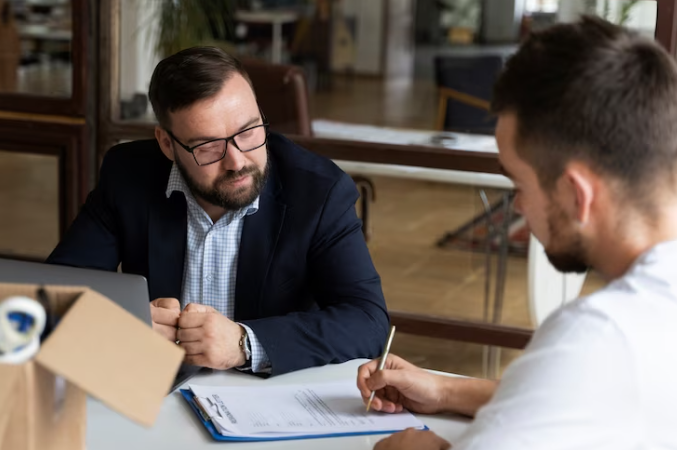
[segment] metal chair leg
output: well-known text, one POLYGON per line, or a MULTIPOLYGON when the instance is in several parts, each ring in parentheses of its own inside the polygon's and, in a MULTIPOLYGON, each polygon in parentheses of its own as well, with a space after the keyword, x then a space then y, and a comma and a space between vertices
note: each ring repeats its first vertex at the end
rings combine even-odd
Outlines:
POLYGON ((360 216, 362 223, 362 231, 366 242, 369 241, 372 233, 370 218, 370 204, 375 201, 376 196, 375 193, 375 188, 373 183, 370 178, 358 175, 352 176, 352 177, 360 194, 361 201, 360 216))
MULTIPOLYGON (((486 276, 485 280, 484 321, 488 322, 491 314, 491 323, 497 324, 501 321, 504 297, 505 283, 507 275, 507 267, 509 244, 509 233, 511 218, 511 208, 512 192, 504 193, 499 204, 503 213, 503 220, 500 226, 495 226, 491 220, 491 214, 496 210, 495 205, 491 206, 484 190, 480 190, 479 194, 483 203, 487 225, 487 232, 484 244, 486 276), (491 246, 493 239, 498 237, 499 245, 496 266, 496 278, 494 288, 493 306, 491 303, 492 255, 491 246)), ((500 347, 486 346, 483 349, 483 373, 486 378, 497 379, 500 369, 500 347)))

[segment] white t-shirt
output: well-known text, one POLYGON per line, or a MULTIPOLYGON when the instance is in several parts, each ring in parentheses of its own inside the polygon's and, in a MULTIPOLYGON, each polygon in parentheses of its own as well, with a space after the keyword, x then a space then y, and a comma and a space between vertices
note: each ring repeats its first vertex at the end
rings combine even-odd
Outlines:
POLYGON ((660 244, 639 257, 626 274, 596 293, 568 304, 551 315, 536 332, 525 353, 507 369, 492 400, 479 411, 475 420, 459 442, 452 443, 454 450, 605 449, 677 449, 677 240, 660 244))

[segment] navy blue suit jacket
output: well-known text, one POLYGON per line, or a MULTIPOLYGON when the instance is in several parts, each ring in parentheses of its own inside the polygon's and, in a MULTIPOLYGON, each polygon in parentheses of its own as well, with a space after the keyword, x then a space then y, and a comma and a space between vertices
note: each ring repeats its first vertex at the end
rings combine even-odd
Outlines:
MULTIPOLYGON (((245 218, 238 258, 234 319, 251 327, 266 351, 272 366, 271 375, 358 358, 379 357, 387 332, 389 320, 378 275, 371 260, 354 207, 358 194, 352 179, 329 160, 305 150, 282 136, 271 133, 269 141, 270 176, 261 194, 258 212, 245 218)), ((118 144, 107 153, 101 168, 99 181, 61 242, 47 259, 50 263, 115 271, 120 263, 124 272, 143 275, 148 279, 150 299, 181 296, 187 236, 187 210, 185 196, 178 191, 166 198, 167 183, 172 164, 163 154, 155 140, 118 144)))

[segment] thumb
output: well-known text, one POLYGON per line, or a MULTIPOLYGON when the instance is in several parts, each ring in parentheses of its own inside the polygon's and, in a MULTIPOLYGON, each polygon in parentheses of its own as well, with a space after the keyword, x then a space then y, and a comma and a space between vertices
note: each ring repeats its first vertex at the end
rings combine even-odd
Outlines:
POLYGON ((151 304, 153 306, 167 309, 180 311, 180 302, 175 298, 159 298, 152 301, 151 304))
POLYGON ((193 303, 189 303, 184 309, 184 312, 189 313, 212 313, 216 311, 211 307, 206 305, 205 305, 193 303))

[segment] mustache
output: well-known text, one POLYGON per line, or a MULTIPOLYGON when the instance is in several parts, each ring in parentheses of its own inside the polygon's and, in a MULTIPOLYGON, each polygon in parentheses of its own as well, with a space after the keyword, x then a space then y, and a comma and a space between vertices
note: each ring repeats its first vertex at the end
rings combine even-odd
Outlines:
POLYGON ((228 181, 239 178, 246 175, 258 173, 258 168, 254 165, 244 167, 238 171, 233 171, 229 170, 220 177, 218 181, 220 182, 224 181, 228 181))

